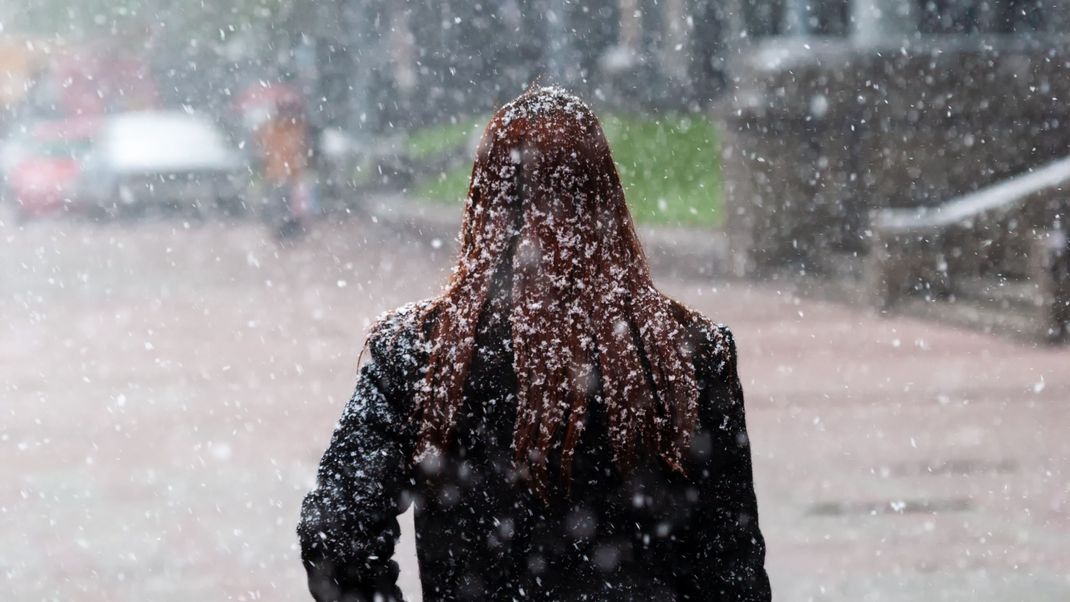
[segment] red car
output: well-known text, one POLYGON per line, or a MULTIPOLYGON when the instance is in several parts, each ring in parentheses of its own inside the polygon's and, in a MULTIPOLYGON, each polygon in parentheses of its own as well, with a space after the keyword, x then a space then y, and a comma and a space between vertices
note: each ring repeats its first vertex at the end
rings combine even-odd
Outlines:
POLYGON ((5 168, 4 197, 14 203, 18 218, 23 219, 59 212, 72 207, 78 202, 77 187, 83 156, 90 146, 96 123, 84 120, 63 120, 57 121, 39 122, 28 128, 26 132, 10 142, 10 162, 5 168))

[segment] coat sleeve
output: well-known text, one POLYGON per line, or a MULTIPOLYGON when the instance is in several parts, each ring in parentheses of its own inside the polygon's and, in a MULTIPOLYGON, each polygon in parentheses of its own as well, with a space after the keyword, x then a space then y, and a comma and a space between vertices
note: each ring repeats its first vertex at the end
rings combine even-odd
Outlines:
POLYGON ((764 567, 765 543, 759 528, 757 506, 752 473, 750 443, 746 427, 742 386, 737 372, 736 349, 731 332, 724 326, 710 330, 698 358, 697 371, 701 385, 700 412, 701 429, 693 446, 694 467, 692 476, 698 495, 698 506, 693 527, 691 579, 697 580, 694 589, 701 599, 730 601, 765 602, 771 599, 770 584, 764 567))
POLYGON ((304 498, 298 532, 312 596, 319 602, 345 601, 402 600, 401 592, 396 583, 399 568, 392 558, 399 531, 397 516, 404 508, 403 491, 410 481, 412 436, 401 400, 401 385, 376 336, 369 343, 371 358, 360 371, 354 394, 347 404, 319 466, 316 487, 304 498))

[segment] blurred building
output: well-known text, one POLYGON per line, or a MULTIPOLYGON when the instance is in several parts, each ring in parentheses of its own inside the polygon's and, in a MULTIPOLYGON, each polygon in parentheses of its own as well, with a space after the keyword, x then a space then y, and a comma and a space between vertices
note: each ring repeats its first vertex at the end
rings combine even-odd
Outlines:
POLYGON ((725 125, 723 160, 727 228, 739 274, 821 274, 857 284, 882 306, 919 298, 930 312, 934 306, 970 308, 947 316, 970 317, 985 328, 1014 323, 1013 330, 1056 339, 1070 332, 1070 259, 1067 252, 1067 201, 1061 190, 1070 182, 1070 162, 1051 163, 1070 154, 1070 77, 1070 3, 1032 0, 786 0, 749 4, 744 20, 754 44, 733 66, 734 86, 716 111, 725 125))
POLYGON ((826 272, 840 269, 840 260, 867 253, 871 210, 936 205, 1067 154, 1070 143, 1070 79, 1064 75, 1069 58, 1070 4, 1049 0, 782 0, 746 4, 744 23, 754 45, 733 64, 734 88, 717 110, 726 125, 724 167, 728 226, 741 274, 795 266, 826 272))
POLYGON ((331 99, 332 122, 351 130, 378 130, 444 121, 453 116, 486 113, 537 81, 564 85, 589 98, 621 107, 689 109, 703 108, 724 89, 724 35, 729 23, 728 3, 711 0, 604 0, 580 3, 563 0, 507 0, 489 3, 370 0, 343 0, 336 3, 321 3, 300 14, 291 30, 303 33, 302 44, 315 46, 318 97, 331 99))

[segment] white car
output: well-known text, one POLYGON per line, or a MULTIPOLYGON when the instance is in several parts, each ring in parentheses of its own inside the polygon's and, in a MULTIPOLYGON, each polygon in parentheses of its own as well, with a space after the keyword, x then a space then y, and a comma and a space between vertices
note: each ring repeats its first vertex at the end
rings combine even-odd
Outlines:
POLYGON ((147 111, 120 114, 107 119, 84 163, 82 188, 89 204, 111 213, 120 213, 148 207, 170 207, 197 212, 218 207, 231 210, 240 204, 242 162, 238 153, 228 144, 224 135, 210 120, 197 115, 179 111, 147 111))

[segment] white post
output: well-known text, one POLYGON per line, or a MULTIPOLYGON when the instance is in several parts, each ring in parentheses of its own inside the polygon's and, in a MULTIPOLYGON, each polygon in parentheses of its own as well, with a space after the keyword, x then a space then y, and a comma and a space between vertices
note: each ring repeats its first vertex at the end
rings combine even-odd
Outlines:
POLYGON ((811 29, 808 22, 811 12, 809 4, 809 0, 785 0, 783 5, 782 22, 782 33, 786 35, 807 35, 811 29))
POLYGON ((689 32, 686 17, 686 8, 684 0, 665 0, 663 12, 663 21, 664 41, 660 52, 662 65, 673 78, 686 83, 688 72, 687 58, 690 52, 689 43, 689 32))
POLYGON ((634 54, 638 51, 640 45, 641 27, 641 16, 639 12, 638 0, 619 0, 620 23, 619 28, 619 45, 628 50, 634 54))
POLYGON ((862 42, 874 41, 891 37, 912 35, 917 32, 917 9, 912 2, 897 0, 853 0, 851 8, 853 26, 852 31, 853 37, 862 42))

